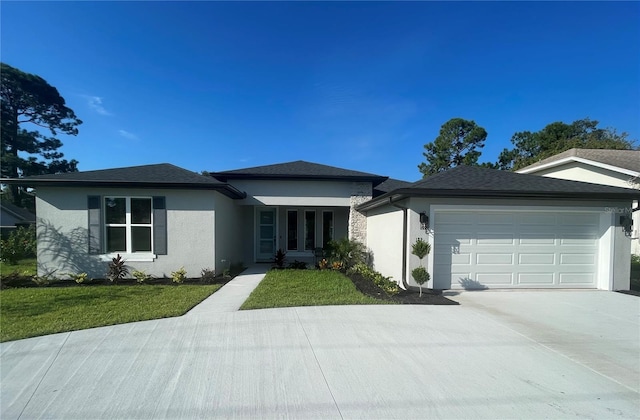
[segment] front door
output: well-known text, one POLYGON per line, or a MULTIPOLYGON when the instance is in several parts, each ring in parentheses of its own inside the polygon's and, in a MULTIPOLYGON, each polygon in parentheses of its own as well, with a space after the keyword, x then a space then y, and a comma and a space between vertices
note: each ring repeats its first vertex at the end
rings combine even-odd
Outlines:
POLYGON ((256 214, 256 261, 273 261, 276 244, 276 209, 272 208, 258 208, 256 214))

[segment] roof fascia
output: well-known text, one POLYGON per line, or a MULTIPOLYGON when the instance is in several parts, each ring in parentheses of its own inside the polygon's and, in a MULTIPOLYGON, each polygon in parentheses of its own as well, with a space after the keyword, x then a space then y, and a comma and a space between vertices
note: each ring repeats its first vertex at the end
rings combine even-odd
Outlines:
POLYGON ((241 191, 229 184, 218 184, 176 183, 158 183, 131 181, 111 181, 61 180, 48 180, 7 179, 2 178, 0 182, 9 184, 22 185, 33 187, 43 187, 55 186, 76 188, 81 187, 121 188, 131 188, 150 189, 154 188, 167 189, 200 190, 212 190, 217 191, 233 199, 241 199, 246 198, 246 192, 241 191))
POLYGON ((640 200, 640 191, 629 189, 629 192, 596 193, 578 192, 550 192, 546 191, 536 192, 526 192, 514 190, 499 191, 465 190, 419 189, 408 189, 398 189, 375 198, 356 207, 357 211, 366 211, 409 197, 459 198, 499 198, 550 199, 554 200, 561 199, 592 200, 604 199, 623 200, 640 200))
POLYGON ((373 176, 369 177, 365 176, 352 176, 346 175, 342 176, 338 175, 334 176, 310 175, 280 175, 258 174, 225 174, 211 173, 210 175, 214 178, 224 182, 232 179, 253 180, 295 180, 306 181, 310 180, 329 181, 344 181, 367 182, 372 182, 373 186, 377 186, 388 179, 388 177, 382 176, 373 176))
POLYGON ((542 170, 549 169, 569 163, 574 162, 582 163, 601 168, 631 176, 639 176, 640 172, 621 168, 617 166, 606 164, 592 160, 574 156, 570 156, 559 160, 534 167, 525 168, 515 171, 517 173, 528 174, 537 172, 542 170))

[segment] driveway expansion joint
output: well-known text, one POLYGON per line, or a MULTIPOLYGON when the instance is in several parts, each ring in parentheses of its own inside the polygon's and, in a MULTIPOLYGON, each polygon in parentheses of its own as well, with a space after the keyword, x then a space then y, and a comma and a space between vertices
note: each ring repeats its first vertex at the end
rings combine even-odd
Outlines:
POLYGON ((303 332, 311 350, 314 358, 319 369, 328 391, 330 394, 336 408, 341 419, 344 419, 344 416, 343 416, 333 393, 320 363, 315 352, 315 351, 302 322, 299 315, 297 308, 294 308, 298 322, 303 332))
POLYGON ((69 338, 72 332, 67 332, 64 341, 58 350, 55 356, 38 382, 32 393, 17 417, 17 420, 21 418, 27 408, 43 382, 45 378, 56 361, 69 338))

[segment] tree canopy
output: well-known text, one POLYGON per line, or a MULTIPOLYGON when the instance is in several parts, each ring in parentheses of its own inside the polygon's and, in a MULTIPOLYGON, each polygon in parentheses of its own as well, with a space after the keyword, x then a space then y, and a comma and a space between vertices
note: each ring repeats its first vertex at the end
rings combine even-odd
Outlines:
MULTIPOLYGON (((27 73, 1 62, 0 80, 1 108, 0 153, 1 173, 3 177, 15 178, 24 176, 51 173, 72 172, 77 170, 77 160, 67 161, 59 150, 63 143, 56 136, 60 133, 68 135, 77 135, 78 131, 77 127, 82 123, 71 109, 66 106, 65 101, 56 88, 50 85, 39 76, 27 73), (44 127, 50 133, 43 134, 37 130, 44 127)), ((12 200, 17 204, 21 204, 17 187, 11 186, 12 200)))
POLYGON ((470 121, 460 118, 453 118, 441 126, 440 132, 437 138, 433 142, 423 145, 426 151, 422 153, 426 161, 417 166, 424 177, 446 170, 459 165, 476 165, 481 152, 477 150, 482 148, 487 137, 487 133, 485 129, 477 125, 474 121, 470 121))
POLYGON ((498 157, 498 161, 494 167, 505 170, 517 170, 543 159, 573 148, 598 149, 633 149, 635 143, 628 139, 627 133, 618 134, 614 129, 604 128, 597 128, 598 121, 585 118, 569 124, 561 122, 556 122, 549 124, 541 130, 536 132, 525 131, 515 133, 510 140, 515 147, 511 149, 504 149, 498 157))

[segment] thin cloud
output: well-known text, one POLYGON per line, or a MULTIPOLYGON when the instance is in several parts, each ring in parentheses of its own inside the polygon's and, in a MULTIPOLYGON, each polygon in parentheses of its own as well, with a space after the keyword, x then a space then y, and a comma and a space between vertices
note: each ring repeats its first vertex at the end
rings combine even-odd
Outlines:
POLYGON ((98 113, 98 114, 106 116, 111 116, 112 114, 104 108, 103 103, 102 97, 94 96, 87 96, 87 99, 89 107, 98 113))
POLYGON ((120 129, 119 131, 118 129, 118 134, 123 137, 130 140, 137 140, 139 139, 138 136, 132 133, 125 130, 120 129))

